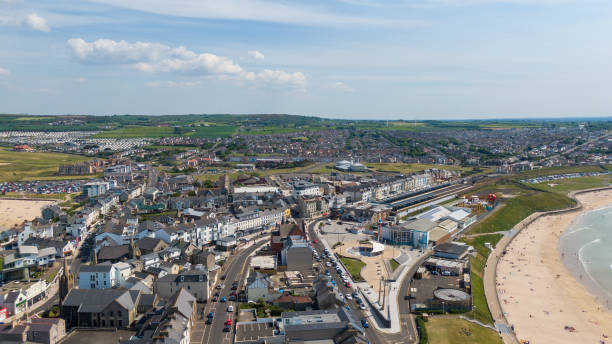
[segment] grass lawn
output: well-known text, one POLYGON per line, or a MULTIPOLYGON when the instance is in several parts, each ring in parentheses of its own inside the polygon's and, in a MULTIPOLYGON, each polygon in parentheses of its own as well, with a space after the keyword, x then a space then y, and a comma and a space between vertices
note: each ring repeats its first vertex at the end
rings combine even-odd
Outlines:
POLYGON ((462 344, 466 343, 475 344, 490 344, 503 343, 497 332, 461 319, 444 318, 434 317, 425 322, 429 340, 429 344, 462 344))
POLYGON ((360 273, 362 269, 366 264, 360 260, 352 258, 340 256, 340 259, 344 265, 347 269, 352 278, 355 282, 364 280, 361 275, 361 273, 360 273))
POLYGON ((417 172, 429 169, 434 168, 449 170, 455 170, 468 171, 472 169, 455 165, 442 165, 424 164, 414 163, 410 164, 406 163, 366 163, 365 165, 369 168, 374 169, 380 172, 389 172, 410 173, 417 172))
MULTIPOLYGON (((492 234, 469 238, 462 238, 460 240, 474 247, 478 254, 470 259, 471 274, 470 272, 473 304, 476 308, 474 314, 476 319, 484 323, 493 324, 493 320, 489 310, 484 291, 483 277, 484 273, 484 266, 490 252, 484 245, 485 242, 490 242, 492 246, 495 246, 503 236, 502 234, 492 234)), ((473 312, 468 312, 466 315, 471 317, 473 312)))
POLYGON ((394 271, 401 265, 393 259, 390 259, 390 264, 392 271, 394 271))
POLYGON ((55 194, 28 194, 30 193, 25 194, 21 193, 8 192, 3 195, 0 195, 0 197, 14 198, 39 199, 63 200, 65 199, 67 194, 63 193, 55 194))
POLYGON ((42 180, 71 179, 75 179, 79 178, 84 179, 93 176, 54 176, 58 171, 59 164, 67 164, 80 162, 90 160, 91 158, 77 155, 43 152, 16 152, 6 148, 0 148, 0 181, 42 180))
POLYGON ((608 186, 612 178, 610 175, 601 175, 603 176, 584 177, 565 179, 553 181, 548 183, 529 184, 529 186, 545 191, 556 192, 565 195, 569 193, 570 191, 579 190, 608 186), (555 186, 550 186, 551 184, 555 186))
POLYGON ((603 169, 601 166, 590 165, 585 166, 571 166, 557 167, 545 168, 522 172, 517 175, 518 179, 523 179, 544 176, 560 174, 572 173, 585 172, 599 172, 604 171, 607 168, 605 165, 603 169))
POLYGON ((127 126, 120 128, 111 130, 103 131, 95 135, 95 137, 102 138, 149 138, 172 137, 188 137, 201 138, 224 137, 229 137, 236 131, 236 126, 224 125, 219 126, 185 127, 180 127, 180 131, 176 131, 174 127, 144 126, 127 126))
POLYGON ((534 190, 526 190, 524 195, 519 196, 505 200, 505 204, 504 208, 496 212, 482 221, 476 224, 470 229, 469 233, 488 233, 509 230, 525 218, 535 212, 552 210, 565 208, 574 205, 575 202, 563 194, 551 192, 545 192, 534 190))

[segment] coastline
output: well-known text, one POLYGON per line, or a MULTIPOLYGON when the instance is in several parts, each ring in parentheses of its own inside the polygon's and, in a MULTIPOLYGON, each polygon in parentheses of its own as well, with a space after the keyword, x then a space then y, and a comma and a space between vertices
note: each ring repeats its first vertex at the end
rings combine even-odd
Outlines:
POLYGON ((560 238, 558 246, 558 250, 564 264, 573 277, 585 287, 587 291, 593 295, 602 307, 612 311, 612 290, 607 290, 595 280, 591 274, 584 265, 580 257, 580 252, 592 243, 588 243, 582 246, 578 251, 564 246, 568 246, 570 244, 568 236, 570 236, 576 232, 581 231, 581 229, 575 229, 576 222, 582 219, 582 217, 593 212, 609 210, 608 211, 612 210, 612 204, 606 206, 591 210, 580 214, 575 217, 564 231, 560 238))
MULTIPOLYGON (((612 205, 612 190, 601 190, 577 194, 575 198, 583 205, 580 209, 539 217, 522 229, 506 247, 506 254, 501 256, 497 265, 496 278, 496 290, 505 317, 509 324, 513 325, 517 338, 528 340, 532 343, 574 343, 580 340, 596 343, 610 340, 605 336, 612 336, 612 314, 598 303, 598 295, 593 295, 573 276, 577 271, 572 271, 563 263, 559 247, 560 238, 571 223, 580 215, 600 208, 612 205)), ((498 318, 501 314, 493 316, 498 318)))

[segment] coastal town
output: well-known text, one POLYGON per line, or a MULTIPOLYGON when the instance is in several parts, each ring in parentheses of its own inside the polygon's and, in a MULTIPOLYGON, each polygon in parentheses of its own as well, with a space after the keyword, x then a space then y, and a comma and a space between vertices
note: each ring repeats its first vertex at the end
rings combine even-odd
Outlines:
MULTIPOLYGON (((1 152, 17 169, 17 161, 38 160, 52 153, 58 160, 42 179, 11 175, 0 183, 1 240, 0 342, 67 343, 393 343, 419 343, 457 322, 463 339, 492 343, 542 343, 530 318, 550 320, 542 333, 552 336, 558 323, 567 321, 560 343, 580 337, 606 342, 611 331, 606 296, 596 301, 580 295, 586 320, 577 320, 571 305, 559 304, 560 309, 526 310, 530 292, 517 291, 526 283, 530 291, 544 297, 549 294, 545 269, 535 265, 540 253, 531 235, 553 240, 530 228, 549 218, 530 218, 557 209, 599 208, 609 200, 611 145, 608 131, 577 124, 573 127, 446 131, 408 133, 342 130, 233 136, 226 138, 94 138, 99 132, 0 132, 1 152), (592 196, 568 197, 567 192, 598 188, 596 207, 592 196)), ((562 222, 550 226, 559 238, 572 218, 566 214, 562 222)), ((573 278, 556 265, 556 279, 571 283, 573 278)), ((560 260, 547 250, 546 262, 560 260)))

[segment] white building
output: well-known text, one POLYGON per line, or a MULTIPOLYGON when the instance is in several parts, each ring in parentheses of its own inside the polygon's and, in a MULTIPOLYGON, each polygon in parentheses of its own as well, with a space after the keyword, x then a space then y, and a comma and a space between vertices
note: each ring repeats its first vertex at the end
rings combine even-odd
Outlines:
POLYGON ((91 266, 85 265, 81 266, 78 278, 78 283, 79 289, 101 289, 114 288, 119 286, 117 278, 117 269, 111 264, 105 263, 91 266))
POLYGON ((306 181, 298 181, 293 184, 293 194, 295 197, 306 196, 318 196, 322 195, 322 192, 320 186, 306 181))

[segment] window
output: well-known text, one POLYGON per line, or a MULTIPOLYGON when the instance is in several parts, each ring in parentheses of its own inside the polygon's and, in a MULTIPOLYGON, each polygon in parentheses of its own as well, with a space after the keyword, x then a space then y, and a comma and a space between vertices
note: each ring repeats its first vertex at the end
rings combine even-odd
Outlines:
POLYGON ((187 289, 190 290, 190 285, 189 286, 188 284, 187 289))
POLYGON ((118 323, 118 327, 122 327, 122 320, 119 320, 118 323))
POLYGON ((114 325, 114 321, 112 320, 110 320, 110 326, 113 327, 114 325))
POLYGON ((91 274, 93 275, 90 275, 90 281, 95 281, 95 275, 91 274))
POLYGON ((91 285, 90 283, 90 288, 93 289, 95 289, 95 285, 93 282, 91 285))
POLYGON ((110 310, 110 316, 113 316, 114 315, 112 310, 111 312, 110 310))
POLYGON ((101 322, 101 326, 103 327, 107 326, 105 324, 105 320, 102 320, 101 322))
POLYGON ((122 316, 122 312, 121 311, 117 311, 117 314, 120 318, 122 316))

